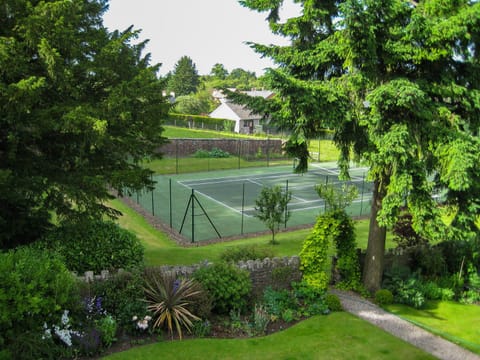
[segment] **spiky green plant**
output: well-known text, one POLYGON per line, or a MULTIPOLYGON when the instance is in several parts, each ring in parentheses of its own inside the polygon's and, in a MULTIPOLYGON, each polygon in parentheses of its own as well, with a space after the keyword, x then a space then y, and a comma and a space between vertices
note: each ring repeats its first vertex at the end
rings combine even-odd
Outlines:
POLYGON ((173 339, 173 330, 174 326, 181 340, 182 338, 182 327, 185 327, 189 332, 193 324, 191 320, 200 320, 200 318, 190 312, 188 308, 195 299, 195 297, 201 293, 201 288, 194 280, 186 279, 179 279, 171 273, 164 273, 157 272, 149 274, 146 280, 145 292, 148 310, 152 312, 154 320, 153 328, 166 326, 173 339))

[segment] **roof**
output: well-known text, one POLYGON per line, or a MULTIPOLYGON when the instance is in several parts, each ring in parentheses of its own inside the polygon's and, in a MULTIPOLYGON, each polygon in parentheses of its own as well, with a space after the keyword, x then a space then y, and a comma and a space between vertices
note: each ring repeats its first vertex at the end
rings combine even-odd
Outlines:
POLYGON ((243 105, 241 105, 229 102, 225 102, 224 105, 229 107, 240 119, 241 120, 247 120, 260 119, 263 117, 262 116, 258 114, 254 114, 251 110, 247 108, 243 105))

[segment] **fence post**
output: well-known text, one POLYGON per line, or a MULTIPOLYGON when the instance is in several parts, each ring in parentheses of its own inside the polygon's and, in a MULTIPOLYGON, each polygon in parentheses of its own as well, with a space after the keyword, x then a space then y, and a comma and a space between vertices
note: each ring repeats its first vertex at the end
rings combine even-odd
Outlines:
POLYGON ((267 150, 266 149, 267 153, 266 155, 267 159, 267 167, 269 167, 270 149, 270 145, 269 138, 267 135, 267 142, 266 146, 267 150))
POLYGON ((244 233, 244 214, 245 196, 245 183, 244 181, 242 188, 242 204, 241 221, 241 235, 245 234, 244 233))
POLYGON ((175 155, 176 161, 176 174, 178 174, 178 139, 176 139, 175 141, 176 157, 175 155))
POLYGON ((238 139, 238 169, 240 169, 240 165, 241 153, 241 141, 242 140, 238 139))
POLYGON ((364 191, 365 177, 365 173, 363 173, 362 180, 362 186, 361 199, 360 212, 360 216, 362 216, 363 208, 364 191))
POLYGON ((169 210, 170 224, 170 228, 172 228, 173 230, 172 221, 172 181, 170 177, 169 182, 169 210))
MULTIPOLYGON (((288 207, 288 203, 285 208, 284 219, 285 219, 284 222, 284 228, 287 228, 287 217, 288 207)), ((288 178, 286 181, 286 191, 285 195, 287 198, 288 194, 288 178)))
POLYGON ((155 216, 155 211, 154 196, 154 191, 152 188, 151 193, 151 198, 152 212, 152 216, 155 216))
POLYGON ((191 235, 192 239, 191 242, 194 243, 195 235, 195 226, 194 221, 195 217, 194 204, 194 198, 195 200, 194 193, 194 189, 192 189, 191 198, 192 196, 191 207, 192 207, 191 212, 191 219, 192 225, 191 230, 192 234, 191 235))

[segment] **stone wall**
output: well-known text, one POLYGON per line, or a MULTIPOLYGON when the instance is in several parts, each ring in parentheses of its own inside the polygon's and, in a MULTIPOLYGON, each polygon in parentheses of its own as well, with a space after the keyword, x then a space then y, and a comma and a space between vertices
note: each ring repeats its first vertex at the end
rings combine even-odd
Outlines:
MULTIPOLYGON (((239 268, 249 272, 252 282, 252 292, 255 298, 261 295, 266 287, 271 286, 276 289, 289 288, 292 281, 300 281, 302 276, 300 269, 300 259, 297 255, 292 257, 259 259, 255 260, 241 261, 236 264, 239 268)), ((184 266, 163 266, 159 267, 161 272, 172 273, 179 277, 190 277, 194 271, 203 266, 208 266, 213 263, 208 262, 204 262, 199 264, 184 266)), ((95 275, 92 271, 87 272, 82 276, 76 276, 81 280, 86 281, 103 280, 109 278, 111 274, 106 269, 99 274, 95 275)), ((120 269, 119 272, 124 271, 120 269)))
POLYGON ((260 152, 264 155, 269 154, 278 154, 282 153, 282 141, 278 139, 194 139, 170 139, 168 143, 163 145, 159 150, 165 156, 176 157, 174 156, 183 157, 192 155, 198 150, 204 150, 209 151, 215 148, 220 149, 229 153, 233 156, 238 156, 240 151, 241 156, 253 156, 260 152))

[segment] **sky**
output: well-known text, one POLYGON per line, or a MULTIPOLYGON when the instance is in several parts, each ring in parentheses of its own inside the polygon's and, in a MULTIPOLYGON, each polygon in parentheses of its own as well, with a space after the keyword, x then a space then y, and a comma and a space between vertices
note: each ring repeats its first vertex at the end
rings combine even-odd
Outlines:
MULTIPOLYGON (((266 20, 267 13, 258 13, 243 7, 235 0, 110 0, 109 9, 104 16, 104 24, 110 31, 119 30, 124 30, 131 25, 136 29, 142 29, 140 40, 150 39, 145 51, 151 53, 152 64, 161 63, 160 74, 164 75, 168 72, 174 70, 175 65, 182 56, 189 56, 196 66, 197 71, 201 75, 209 74, 214 64, 218 63, 223 64, 228 71, 238 68, 255 72, 257 76, 263 75, 264 68, 274 66, 270 59, 262 59, 260 55, 254 52, 245 42, 253 42, 263 44, 270 44, 287 45, 287 40, 271 33, 266 20)), ((286 0, 280 16, 284 19, 298 14, 298 7, 286 0)))

